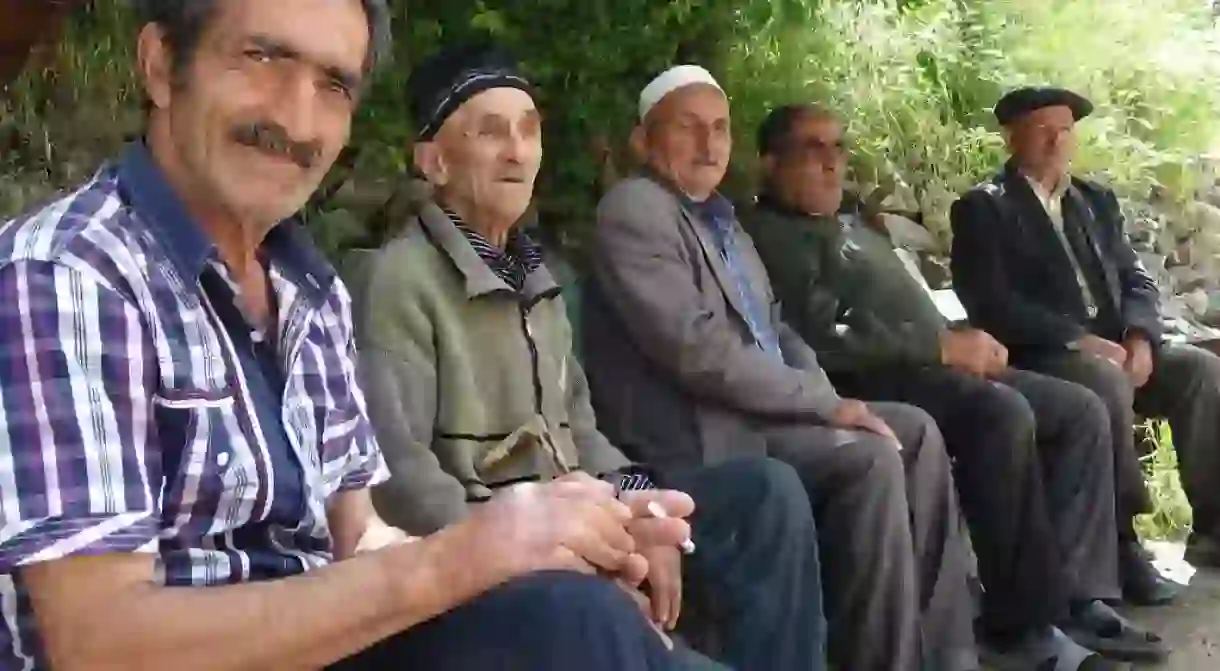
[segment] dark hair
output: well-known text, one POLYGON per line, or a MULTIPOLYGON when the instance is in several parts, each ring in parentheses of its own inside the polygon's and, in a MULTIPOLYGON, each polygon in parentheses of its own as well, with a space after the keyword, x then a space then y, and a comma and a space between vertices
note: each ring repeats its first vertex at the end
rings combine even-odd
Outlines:
MULTIPOLYGON (((175 68, 179 73, 189 64, 208 23, 213 17, 219 0, 131 0, 141 24, 156 23, 161 27, 175 56, 175 68)), ((360 0, 367 18, 370 40, 364 66, 365 73, 374 71, 388 54, 392 41, 389 12, 385 0, 360 0)))
POLYGON ((784 152, 788 145, 793 127, 800 121, 809 118, 838 118, 830 110, 816 103, 801 103, 780 106, 772 110, 759 126, 756 138, 758 152, 760 156, 776 155, 784 152))

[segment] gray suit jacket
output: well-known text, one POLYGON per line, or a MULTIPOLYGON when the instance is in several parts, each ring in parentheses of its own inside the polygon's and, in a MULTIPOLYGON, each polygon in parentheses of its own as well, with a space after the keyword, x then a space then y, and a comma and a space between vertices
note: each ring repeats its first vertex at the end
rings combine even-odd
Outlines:
POLYGON ((822 423, 833 413, 840 400, 818 364, 816 354, 782 319, 763 265, 748 235, 738 225, 734 228, 753 292, 770 307, 772 325, 779 337, 784 362, 767 353, 756 344, 743 315, 742 301, 711 235, 673 190, 651 177, 641 176, 619 182, 599 204, 594 251, 594 281, 585 290, 584 354, 600 428, 632 457, 660 466, 685 466, 722 461, 735 456, 765 453, 766 440, 759 429, 774 422, 822 423))

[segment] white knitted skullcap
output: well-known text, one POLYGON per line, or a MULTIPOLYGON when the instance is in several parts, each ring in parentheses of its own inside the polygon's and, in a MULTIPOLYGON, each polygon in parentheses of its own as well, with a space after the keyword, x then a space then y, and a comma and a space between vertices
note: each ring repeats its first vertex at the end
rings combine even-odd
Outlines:
POLYGON ((696 84, 704 84, 712 86, 723 93, 723 89, 711 74, 705 68, 695 65, 679 65, 665 71, 652 80, 641 92, 639 102, 639 113, 641 121, 647 113, 667 95, 679 89, 696 84))

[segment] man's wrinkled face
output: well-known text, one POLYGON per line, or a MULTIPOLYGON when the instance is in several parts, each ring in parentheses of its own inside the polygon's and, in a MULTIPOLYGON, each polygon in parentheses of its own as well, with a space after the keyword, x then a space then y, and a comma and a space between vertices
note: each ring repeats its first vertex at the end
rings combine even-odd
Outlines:
POLYGON ((1072 110, 1066 106, 1052 106, 1038 109, 1028 113, 1011 124, 1008 129, 1008 142, 1010 151, 1022 167, 1032 172, 1048 175, 1065 175, 1076 150, 1075 121, 1072 110))
POLYGON ((725 176, 730 158, 732 146, 729 103, 723 93, 713 86, 700 84, 679 89, 665 96, 648 114, 644 122, 645 145, 644 152, 647 164, 671 181, 688 195, 697 199, 704 199, 713 193, 725 176))
MULTIPOLYGON (((270 226, 299 210, 318 185, 348 140, 352 117, 355 110, 369 42, 368 21, 359 0, 221 0, 190 61, 166 82, 150 76, 149 93, 156 108, 153 115, 166 115, 175 163, 191 184, 192 198, 222 208, 235 217, 270 226)), ((173 58, 166 50, 157 57, 173 58)))
POLYGON ((524 214, 530 203, 542 158, 542 117, 531 96, 520 89, 504 87, 488 89, 472 97, 445 121, 434 140, 417 146, 417 162, 431 183, 440 188, 449 204, 461 203, 472 211, 492 216, 498 220, 515 222, 524 214))
POLYGON ((838 121, 828 115, 811 114, 797 118, 789 132, 786 143, 777 153, 764 157, 764 168, 768 173, 767 177, 774 194, 789 206, 812 215, 833 215, 839 210, 843 195, 843 180, 846 167, 846 156, 842 129, 838 121))

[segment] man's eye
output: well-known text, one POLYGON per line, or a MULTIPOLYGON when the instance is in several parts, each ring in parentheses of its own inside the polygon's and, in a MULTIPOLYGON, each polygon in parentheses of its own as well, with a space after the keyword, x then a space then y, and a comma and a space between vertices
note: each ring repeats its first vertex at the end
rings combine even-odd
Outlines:
POLYGON ((244 56, 250 60, 257 63, 270 63, 273 59, 273 57, 265 51, 257 49, 251 49, 244 52, 244 56))
POLYGON ((333 93, 336 93, 346 98, 351 99, 352 97, 352 92, 349 86, 338 80, 329 80, 326 85, 326 90, 333 93))

